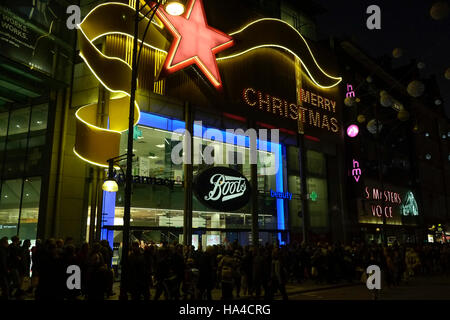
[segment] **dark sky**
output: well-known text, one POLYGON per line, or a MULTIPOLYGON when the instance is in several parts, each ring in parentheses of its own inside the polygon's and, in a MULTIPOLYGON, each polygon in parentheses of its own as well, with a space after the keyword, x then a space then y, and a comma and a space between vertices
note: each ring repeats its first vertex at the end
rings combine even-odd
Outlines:
POLYGON ((430 9, 436 1, 432 0, 329 0, 315 0, 329 11, 317 17, 320 39, 325 35, 345 36, 349 37, 354 36, 357 44, 367 53, 375 57, 385 54, 391 54, 394 48, 402 48, 404 57, 394 60, 395 65, 407 64, 412 58, 426 63, 426 68, 422 71, 424 76, 435 73, 439 83, 441 94, 445 102, 446 113, 450 118, 450 80, 446 80, 444 76, 445 70, 450 67, 450 16, 438 21, 431 18, 430 9), (381 30, 369 30, 366 26, 366 21, 369 16, 366 12, 367 7, 373 4, 378 5, 381 9, 381 30))

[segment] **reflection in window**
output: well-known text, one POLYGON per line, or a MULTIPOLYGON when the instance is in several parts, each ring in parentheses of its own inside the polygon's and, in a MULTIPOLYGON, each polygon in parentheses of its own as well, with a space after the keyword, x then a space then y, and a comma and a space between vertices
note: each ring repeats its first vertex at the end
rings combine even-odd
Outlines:
POLYGON ((30 127, 30 131, 46 130, 47 126, 48 105, 44 104, 42 105, 34 106, 32 110, 32 113, 30 127))
POLYGON ((36 237, 40 198, 41 178, 28 178, 26 179, 21 179, 7 180, 3 183, 2 188, 0 202, 0 237, 6 236, 9 237, 16 235, 19 227, 19 238, 24 239, 36 240, 36 237), (20 218, 20 227, 19 224, 19 216, 20 218))
POLYGON ((0 137, 5 137, 7 134, 8 124, 8 120, 9 114, 7 113, 0 113, 0 137))
POLYGON ((22 201, 22 208, 20 214, 19 238, 23 239, 35 239, 37 231, 37 225, 38 219, 40 198, 41 182, 41 178, 29 178, 24 181, 22 201))
POLYGON ((30 108, 28 107, 29 108, 25 108, 13 111, 11 114, 9 126, 9 131, 8 135, 14 135, 28 132, 29 122, 30 112, 30 108))

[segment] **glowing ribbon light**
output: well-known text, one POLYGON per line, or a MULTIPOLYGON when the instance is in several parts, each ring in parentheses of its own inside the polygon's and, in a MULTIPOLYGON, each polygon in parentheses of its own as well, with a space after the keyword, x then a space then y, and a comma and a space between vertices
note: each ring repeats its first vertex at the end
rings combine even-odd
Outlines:
MULTIPOLYGON (((128 131, 128 115, 130 102, 131 78, 131 66, 125 61, 119 58, 106 56, 93 44, 95 40, 107 35, 114 34, 125 35, 131 37, 134 33, 134 22, 135 11, 132 7, 119 3, 108 3, 97 6, 90 12, 79 26, 80 56, 94 75, 107 90, 113 93, 122 93, 122 98, 110 100, 108 107, 108 128, 98 125, 97 114, 97 104, 93 104, 82 107, 76 113, 76 136, 74 153, 83 160, 91 164, 104 167, 108 166, 107 160, 119 156, 121 133, 128 131)), ((160 51, 168 52, 160 48, 167 46, 167 41, 159 31, 160 26, 152 24, 147 37, 143 39, 144 29, 150 20, 144 18, 140 23, 139 41, 143 41, 145 45, 160 51)), ((135 124, 139 122, 140 111, 137 103, 135 102, 135 124)))
POLYGON ((270 18, 264 18, 252 22, 243 28, 230 34, 234 39, 236 44, 233 49, 235 53, 220 57, 216 60, 221 61, 231 59, 244 55, 254 50, 262 48, 277 48, 288 52, 299 59, 311 80, 319 87, 324 88, 330 88, 336 86, 342 81, 342 77, 335 77, 328 74, 323 70, 316 60, 308 44, 301 34, 294 28, 290 25, 282 20, 270 18))

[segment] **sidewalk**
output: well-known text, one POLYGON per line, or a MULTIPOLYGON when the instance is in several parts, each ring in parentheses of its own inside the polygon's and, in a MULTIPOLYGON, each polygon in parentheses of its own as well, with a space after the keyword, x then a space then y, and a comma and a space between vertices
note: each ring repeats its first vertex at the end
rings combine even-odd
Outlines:
MULTIPOLYGON (((335 288, 348 287, 362 285, 362 284, 356 281, 352 283, 345 282, 341 282, 333 284, 317 284, 313 281, 308 280, 303 283, 299 284, 286 284, 286 291, 288 296, 300 293, 310 292, 330 289, 335 288)), ((120 289, 120 282, 115 282, 113 288, 115 295, 109 298, 108 300, 118 300, 120 289)), ((212 292, 212 299, 215 301, 221 300, 222 293, 220 289, 214 289, 212 292)), ((256 297, 248 296, 241 296, 238 300, 256 300, 256 297)), ((155 289, 151 287, 151 298, 153 299, 155 295, 155 289)), ((281 299, 281 294, 275 294, 274 300, 278 300, 281 299)), ((260 300, 262 300, 264 296, 264 292, 262 292, 260 300)), ((164 300, 163 294, 160 298, 160 300, 164 300)), ((234 297, 236 292, 234 289, 233 293, 234 297)))

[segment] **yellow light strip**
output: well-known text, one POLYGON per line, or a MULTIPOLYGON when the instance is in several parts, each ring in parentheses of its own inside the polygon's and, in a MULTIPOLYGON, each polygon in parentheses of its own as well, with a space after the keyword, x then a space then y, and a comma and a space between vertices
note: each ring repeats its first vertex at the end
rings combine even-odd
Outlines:
MULTIPOLYGON (((108 87, 101 79, 92 68, 85 57, 83 56, 81 52, 80 51, 80 56, 85 62, 88 67, 91 71, 95 78, 109 91, 113 93, 121 93, 129 97, 130 97, 130 93, 120 90, 114 90, 108 87)), ((77 118, 79 119, 86 124, 95 128, 97 128, 101 130, 117 132, 121 133, 126 131, 128 130, 121 131, 117 131, 105 129, 98 127, 93 126, 89 124, 85 121, 80 118, 77 114, 80 109, 81 111, 81 107, 76 113, 77 118)), ((140 109, 138 104, 135 100, 135 105, 138 110, 138 119, 136 122, 138 123, 140 119, 140 109)), ((121 59, 117 58, 117 59, 122 61, 128 65, 131 68, 126 62, 121 59)), ((112 59, 116 59, 114 58, 109 58, 112 59)), ((108 58, 107 56, 104 57, 108 58)))
POLYGON ((333 85, 329 86, 324 86, 319 84, 314 78, 304 62, 303 61, 298 55, 291 50, 283 46, 278 45, 274 44, 268 44, 266 45, 262 45, 254 47, 251 48, 239 53, 237 53, 233 55, 228 56, 219 58, 216 60, 221 61, 231 59, 245 54, 257 49, 262 48, 279 48, 284 50, 290 53, 299 59, 302 64, 306 70, 309 76, 315 85, 322 88, 326 89, 334 87, 339 84, 342 80, 341 76, 337 78, 333 77, 332 78, 338 81, 337 82, 337 83, 333 85))
MULTIPOLYGON (((83 24, 86 19, 97 9, 103 6, 118 5, 127 7, 135 11, 135 8, 134 8, 128 4, 126 4, 118 2, 105 2, 107 3, 100 4, 97 6, 87 14, 83 20, 78 26, 78 27, 82 24, 83 24)), ((152 23, 161 29, 165 28, 163 24, 158 24, 157 21, 153 20, 152 19, 152 23)), ((145 16, 141 13, 139 14, 143 17, 145 16)), ((147 18, 146 18, 147 20, 149 19, 147 18)))
MULTIPOLYGON (((134 40, 134 36, 128 34, 123 32, 115 31, 113 32, 107 32, 99 35, 91 40, 89 41, 94 42, 103 36, 114 35, 121 35, 129 37, 132 40, 134 40)), ((167 51, 151 45, 147 43, 140 39, 138 39, 138 42, 144 44, 144 46, 148 47, 157 51, 159 51, 167 54, 168 53, 167 51)))
POLYGON ((299 31, 286 22, 282 20, 273 18, 264 18, 253 21, 241 29, 230 34, 230 35, 234 35, 240 33, 252 25, 262 21, 275 21, 284 23, 292 29, 299 35, 306 45, 312 57, 314 62, 319 69, 327 76, 333 79, 339 81, 335 85, 329 86, 323 86, 317 83, 317 81, 312 76, 310 72, 300 57, 291 50, 283 46, 272 44, 263 45, 254 47, 244 51, 244 52, 239 53, 228 56, 217 58, 218 61, 220 61, 234 58, 247 53, 253 50, 266 47, 275 47, 283 49, 287 51, 295 56, 300 59, 301 63, 306 69, 310 77, 317 86, 324 88, 330 88, 335 86, 342 81, 342 77, 335 77, 330 75, 323 70, 318 63, 307 42, 304 38, 299 31))
POLYGON ((107 165, 100 164, 89 160, 83 157, 76 152, 75 148, 74 146, 73 151, 75 154, 77 156, 82 160, 93 165, 102 167, 107 168, 109 168, 109 166, 107 165))
POLYGON ((288 23, 282 20, 273 18, 261 18, 263 19, 256 20, 252 22, 240 30, 232 33, 229 35, 233 35, 241 32, 246 29, 250 26, 256 23, 263 21, 275 21, 283 23, 289 27, 293 30, 299 35, 306 45, 316 65, 324 74, 333 79, 338 80, 342 80, 342 77, 335 77, 328 74, 323 70, 317 62, 314 55, 307 42, 300 32, 288 23))
MULTIPOLYGON (((84 32, 81 26, 79 30, 82 32, 83 35, 86 39, 92 46, 97 52, 105 58, 111 60, 116 60, 120 61, 124 63, 132 70, 132 67, 124 60, 120 58, 116 57, 110 57, 104 54, 93 44, 93 40, 90 40, 84 32)), ((80 55, 83 59, 83 57, 80 51, 80 55)), ((84 60, 86 61, 85 58, 84 60)))
MULTIPOLYGON (((129 68, 130 72, 132 71, 131 65, 122 59, 115 57, 110 57, 102 53, 92 42, 102 36, 109 34, 114 34, 113 32, 101 35, 92 40, 88 38, 82 27, 82 22, 78 27, 88 44, 95 49, 96 53, 99 56, 107 60, 120 62, 124 64, 129 68)), ((107 85, 95 71, 81 51, 80 53, 81 57, 88 67, 88 68, 94 76, 109 92, 114 93, 120 93, 122 97, 126 96, 130 97, 130 93, 123 90, 114 90, 107 85)), ((122 131, 120 131, 102 128, 89 123, 85 120, 80 117, 80 111, 89 106, 84 106, 79 109, 75 114, 76 118, 82 123, 88 127, 95 131, 104 132, 111 132, 119 134, 128 131, 128 128, 122 131)), ((76 155, 82 160, 90 164, 106 168, 109 166, 88 159, 82 156, 78 153, 74 146, 73 150, 76 155)), ((134 101, 134 104, 137 111, 137 115, 135 121, 136 124, 140 121, 140 109, 137 101, 134 101)), ((118 32, 118 34, 123 34, 129 36, 127 34, 118 32)), ((83 23, 89 15, 83 20, 83 23)), ((121 98, 117 98, 113 100, 120 99, 121 98)))

